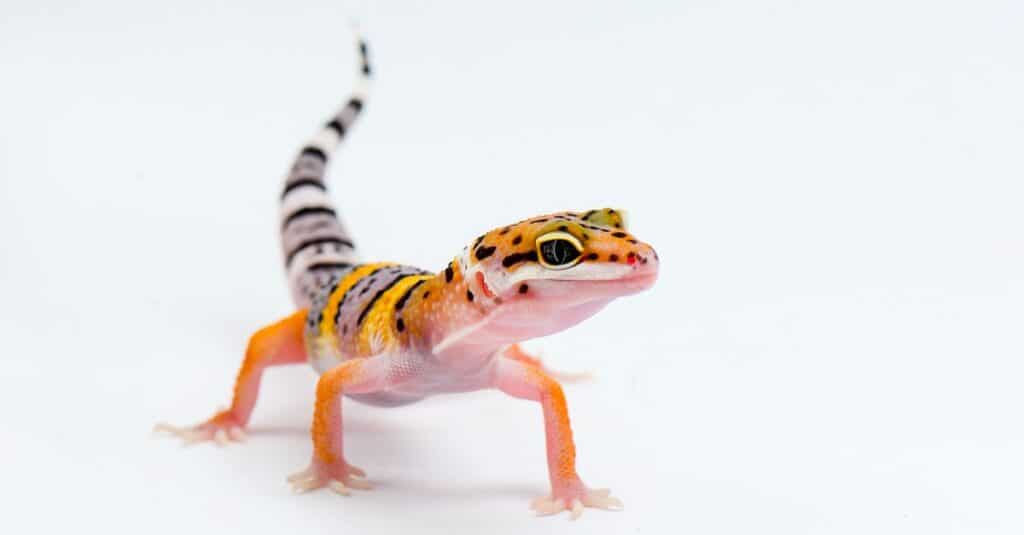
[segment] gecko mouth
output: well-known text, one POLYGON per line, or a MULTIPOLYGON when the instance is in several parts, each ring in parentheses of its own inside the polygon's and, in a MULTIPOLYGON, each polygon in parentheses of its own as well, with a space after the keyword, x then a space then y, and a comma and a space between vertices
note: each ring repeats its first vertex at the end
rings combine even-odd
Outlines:
POLYGON ((539 279, 529 283, 529 293, 521 295, 528 300, 535 300, 552 304, 560 302, 566 306, 600 300, 607 300, 639 293, 652 287, 656 281, 658 275, 656 270, 639 273, 633 273, 615 278, 599 279, 539 279))
POLYGON ((606 278, 580 278, 576 279, 570 278, 558 278, 544 279, 548 281, 562 283, 570 283, 605 286, 617 285, 638 286, 643 286, 648 287, 654 284, 658 277, 658 270, 652 270, 634 271, 625 275, 613 276, 606 278))
POLYGON ((657 279, 658 275, 656 271, 654 272, 630 274, 629 276, 610 279, 601 279, 575 282, 596 288, 607 289, 620 295, 625 295, 639 292, 647 289, 653 286, 657 279))

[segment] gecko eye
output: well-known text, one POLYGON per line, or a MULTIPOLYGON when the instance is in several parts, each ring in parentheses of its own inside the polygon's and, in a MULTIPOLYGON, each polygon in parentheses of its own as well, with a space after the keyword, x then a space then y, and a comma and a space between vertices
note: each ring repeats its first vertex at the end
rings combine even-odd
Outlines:
POLYGON ((566 269, 572 267, 580 261, 583 248, 578 239, 570 234, 558 231, 546 234, 536 239, 536 245, 539 261, 545 267, 551 269, 566 269))

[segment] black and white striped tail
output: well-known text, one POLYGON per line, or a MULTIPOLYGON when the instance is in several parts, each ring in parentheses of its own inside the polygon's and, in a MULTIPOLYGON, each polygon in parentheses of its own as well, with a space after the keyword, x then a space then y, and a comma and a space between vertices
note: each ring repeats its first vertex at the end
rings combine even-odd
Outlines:
POLYGON ((356 87, 348 100, 334 116, 303 146, 288 175, 281 196, 281 230, 283 254, 293 300, 299 308, 308 307, 319 288, 340 271, 349 268, 356 260, 353 241, 339 219, 327 192, 325 181, 325 168, 330 155, 336 149, 361 113, 367 98, 371 74, 366 41, 359 36, 358 41, 359 60, 356 87))

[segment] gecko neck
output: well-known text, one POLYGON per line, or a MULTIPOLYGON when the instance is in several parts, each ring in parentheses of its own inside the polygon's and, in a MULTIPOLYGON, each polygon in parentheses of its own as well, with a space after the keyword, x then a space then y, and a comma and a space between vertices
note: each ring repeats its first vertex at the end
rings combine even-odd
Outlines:
POLYGON ((473 277, 465 278, 456 261, 424 285, 437 299, 424 300, 413 305, 422 307, 416 314, 422 323, 418 325, 420 349, 453 366, 473 368, 483 362, 508 345, 562 331, 592 316, 611 301, 611 297, 575 302, 569 299, 543 297, 530 294, 517 294, 504 298, 493 294, 485 284, 473 277))
POLYGON ((431 298, 414 300, 409 306, 409 316, 415 318, 412 328, 417 334, 417 349, 437 356, 445 360, 454 359, 470 359, 488 357, 506 345, 516 341, 505 336, 480 336, 488 318, 503 305, 500 299, 481 288, 473 281, 465 278, 458 262, 453 262, 434 277, 423 284, 421 296, 425 293, 431 298))

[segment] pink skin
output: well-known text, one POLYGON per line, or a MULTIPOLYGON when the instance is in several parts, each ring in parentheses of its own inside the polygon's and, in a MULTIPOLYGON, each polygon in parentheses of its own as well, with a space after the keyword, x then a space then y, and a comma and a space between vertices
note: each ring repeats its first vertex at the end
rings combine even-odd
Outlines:
POLYGON ((648 261, 628 264, 593 262, 580 269, 553 270, 539 269, 529 278, 519 278, 502 287, 487 282, 508 275, 498 262, 471 263, 466 256, 458 260, 455 278, 450 284, 438 279, 430 288, 438 293, 437 302, 447 303, 442 314, 422 324, 423 332, 413 346, 345 363, 334 370, 361 361, 360 371, 335 381, 335 370, 324 373, 318 386, 317 405, 325 407, 323 417, 330 420, 329 425, 317 426, 318 418, 314 416, 314 442, 318 451, 308 469, 290 478, 295 489, 303 491, 326 486, 344 495, 352 488, 363 488, 365 483, 354 477, 362 474, 345 461, 341 429, 341 408, 337 396, 356 394, 361 400, 383 405, 403 404, 435 394, 495 388, 517 398, 540 402, 543 412, 551 494, 533 501, 532 507, 540 514, 554 514, 568 509, 575 520, 587 506, 615 510, 623 505, 605 489, 589 489, 575 470, 575 448, 564 394, 559 383, 541 368, 507 353, 511 344, 564 330, 592 316, 615 298, 637 293, 651 287, 657 279, 659 261, 648 245, 639 243, 635 247, 648 261), (467 289, 476 296, 472 301, 466 299, 467 289), (523 283, 529 288, 525 294, 518 290, 523 283), (482 281, 474 274, 484 272, 482 281))
MULTIPOLYGON (((392 406, 410 403, 434 394, 495 388, 517 398, 540 402, 543 413, 551 493, 534 501, 532 506, 540 515, 569 510, 574 519, 587 507, 618 509, 623 505, 606 490, 588 488, 575 470, 575 449, 565 397, 559 382, 513 344, 567 329, 597 313, 613 299, 649 289, 657 280, 659 260, 650 246, 627 237, 604 240, 594 238, 586 248, 611 261, 591 259, 566 269, 551 269, 532 262, 510 270, 501 263, 508 250, 480 261, 471 257, 471 247, 453 263, 451 280, 443 272, 420 287, 431 291, 432 299, 410 300, 405 309, 408 336, 371 355, 346 357, 332 364, 327 360, 318 384, 313 429, 314 452, 310 467, 288 479, 297 491, 326 487, 346 496, 353 489, 369 488, 362 471, 346 462, 343 445, 341 395, 379 405, 392 406)), ((198 426, 183 429, 164 427, 192 440, 224 440, 224 433, 245 424, 255 402, 261 373, 268 366, 298 362, 302 344, 313 349, 317 340, 303 340, 301 330, 306 317, 305 310, 255 335, 239 376, 233 408, 198 426)))
MULTIPOLYGON (((621 265, 598 266, 587 279, 565 278, 572 271, 544 271, 545 278, 518 281, 486 301, 482 315, 475 307, 459 315, 465 323, 453 321, 446 324, 445 335, 469 331, 452 343, 440 342, 442 350, 433 352, 448 368, 473 368, 479 363, 485 363, 487 382, 485 386, 477 383, 477 376, 467 376, 469 384, 452 385, 458 390, 471 390, 483 387, 496 388, 514 397, 541 402, 544 417, 551 495, 534 501, 533 507, 539 514, 551 514, 570 509, 572 518, 578 517, 585 506, 615 509, 622 505, 605 490, 590 490, 575 471, 575 449, 563 392, 557 381, 539 367, 508 357, 504 353, 509 344, 562 331, 592 316, 615 298, 640 292, 652 287, 657 278, 659 262, 649 246, 643 245, 649 261, 643 264, 636 263, 623 270, 621 265), (519 293, 519 284, 528 284, 528 294, 519 293)), ((469 286, 479 294, 485 293, 476 278, 470 278, 469 286)))

